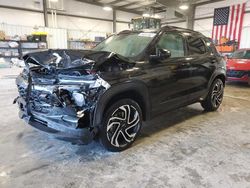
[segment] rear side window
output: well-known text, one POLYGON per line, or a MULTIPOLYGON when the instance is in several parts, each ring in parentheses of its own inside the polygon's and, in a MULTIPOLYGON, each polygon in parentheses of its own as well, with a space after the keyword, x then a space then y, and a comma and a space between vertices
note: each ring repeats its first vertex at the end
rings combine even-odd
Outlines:
POLYGON ((204 43, 202 39, 200 38, 199 38, 192 36, 187 36, 187 40, 189 53, 191 55, 196 55, 205 54, 206 52, 206 48, 204 43))
POLYGON ((212 40, 213 39, 208 38, 204 38, 204 40, 209 51, 210 52, 211 52, 215 55, 219 56, 220 55, 213 43, 212 40))
POLYGON ((167 33, 163 34, 159 41, 157 45, 157 48, 166 49, 170 51, 171 53, 171 57, 184 57, 185 53, 184 48, 184 41, 182 36, 178 34, 170 33, 167 33))

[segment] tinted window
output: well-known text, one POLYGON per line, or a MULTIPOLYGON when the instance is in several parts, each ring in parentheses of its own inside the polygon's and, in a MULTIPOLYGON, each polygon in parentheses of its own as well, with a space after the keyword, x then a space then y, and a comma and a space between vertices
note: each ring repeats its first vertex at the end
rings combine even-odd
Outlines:
POLYGON ((184 41, 181 35, 177 34, 169 33, 165 33, 167 34, 163 34, 157 45, 157 48, 166 49, 170 51, 171 53, 171 57, 183 57, 184 55, 184 41))
POLYGON ((231 58, 236 59, 250 59, 250 50, 245 50, 243 51, 242 49, 241 51, 237 51, 232 54, 231 58))
POLYGON ((204 43, 201 38, 194 37, 192 36, 188 36, 187 39, 189 51, 190 56, 191 55, 197 55, 206 53, 206 48, 204 44, 204 43))
POLYGON ((211 39, 208 38, 204 38, 206 39, 204 40, 209 51, 210 52, 211 52, 215 55, 220 55, 213 43, 211 39))
POLYGON ((95 51, 103 51, 114 52, 128 58, 132 58, 138 56, 148 45, 153 39, 156 34, 154 33, 127 33, 129 34, 124 33, 124 34, 113 35, 92 49, 95 51))

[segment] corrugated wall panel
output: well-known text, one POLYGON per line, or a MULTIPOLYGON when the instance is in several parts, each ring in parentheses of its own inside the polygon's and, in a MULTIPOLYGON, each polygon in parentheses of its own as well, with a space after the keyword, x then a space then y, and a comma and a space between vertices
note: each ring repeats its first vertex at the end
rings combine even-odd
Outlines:
POLYGON ((104 32, 92 31, 76 30, 68 30, 68 35, 69 39, 77 40, 80 39, 89 39, 94 41, 95 40, 95 36, 106 37, 106 33, 104 32))

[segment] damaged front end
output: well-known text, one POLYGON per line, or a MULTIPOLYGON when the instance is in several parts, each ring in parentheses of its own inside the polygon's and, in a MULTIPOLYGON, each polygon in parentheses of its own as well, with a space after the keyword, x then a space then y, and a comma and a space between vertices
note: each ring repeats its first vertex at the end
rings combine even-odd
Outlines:
POLYGON ((93 138, 97 131, 94 125, 92 125, 94 112, 98 99, 110 86, 106 81, 101 78, 99 74, 95 72, 93 68, 95 63, 93 60, 82 57, 83 56, 82 52, 62 51, 48 51, 33 53, 24 56, 25 63, 26 65, 23 71, 16 80, 17 88, 18 86, 19 95, 14 102, 18 104, 20 109, 19 116, 34 127, 47 132, 52 133, 65 140, 70 140, 77 143, 89 143, 93 138))

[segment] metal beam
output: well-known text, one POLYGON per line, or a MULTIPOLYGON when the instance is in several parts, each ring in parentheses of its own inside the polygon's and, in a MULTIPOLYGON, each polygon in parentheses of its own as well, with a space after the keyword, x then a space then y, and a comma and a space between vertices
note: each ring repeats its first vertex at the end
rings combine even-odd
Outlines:
POLYGON ((120 0, 117 0, 107 3, 109 5, 113 5, 117 3, 120 3, 122 1, 120 0))
POLYGON ((193 4, 196 6, 200 6, 209 4, 218 2, 223 1, 225 0, 209 0, 209 1, 193 4))
POLYGON ((43 13, 43 11, 39 10, 31 9, 20 7, 16 7, 10 6, 0 5, 0 8, 4 8, 8 9, 17 10, 26 11, 39 13, 43 13))
POLYGON ((117 10, 113 9, 113 33, 116 33, 116 21, 117 23, 116 16, 116 11, 117 10))
POLYGON ((147 8, 152 5, 156 3, 154 2, 152 2, 146 5, 143 5, 143 6, 130 9, 131 10, 135 10, 139 8, 147 8))
MULTIPOLYGON (((93 1, 85 0, 76 0, 83 3, 85 3, 90 4, 103 7, 103 6, 107 5, 99 2, 96 2, 92 0, 93 1)), ((141 12, 136 11, 129 9, 120 8, 115 6, 112 7, 115 8, 117 10, 118 10, 131 13, 137 14, 141 14, 141 12)), ((112 3, 111 1, 110 3, 112 3)))
POLYGON ((48 27, 48 17, 47 4, 47 0, 43 0, 43 8, 44 22, 45 27, 48 27))
MULTIPOLYGON (((71 14, 69 14, 61 12, 57 12, 57 15, 62 16, 66 16, 80 18, 89 19, 102 21, 113 22, 113 19, 109 19, 99 18, 86 16, 71 14)), ((127 24, 131 22, 129 22, 116 20, 116 23, 125 23, 127 24)), ((48 14, 51 14, 51 12, 49 9, 48 14)))
POLYGON ((134 1, 136 2, 132 2, 124 5, 118 6, 116 7, 123 8, 128 7, 133 5, 137 5, 141 3, 141 1, 134 1))
POLYGON ((193 5, 192 4, 189 8, 189 10, 187 16, 187 28, 193 30, 194 29, 194 25, 195 11, 196 7, 193 5))

